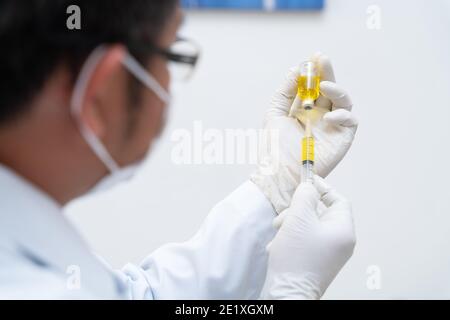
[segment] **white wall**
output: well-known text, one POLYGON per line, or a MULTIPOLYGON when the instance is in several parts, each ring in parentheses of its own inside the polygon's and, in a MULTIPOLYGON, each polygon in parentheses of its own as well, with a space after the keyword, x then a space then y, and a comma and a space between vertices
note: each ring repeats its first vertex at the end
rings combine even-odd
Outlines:
POLYGON ((282 80, 287 69, 319 50, 329 55, 334 63, 338 82, 350 92, 354 101, 354 111, 360 120, 360 127, 353 147, 345 159, 329 177, 329 181, 352 200, 357 227, 358 243, 354 256, 327 291, 326 298, 450 298, 450 221, 449 154, 450 120, 449 56, 450 1, 402 0, 329 0, 323 13, 258 13, 190 12, 182 34, 195 38, 202 46, 204 54, 195 77, 187 84, 175 86, 176 101, 172 107, 170 122, 151 160, 136 180, 98 197, 81 200, 69 207, 68 213, 96 250, 117 267, 128 261, 136 262, 163 243, 186 240, 196 231, 210 208, 248 177, 253 167, 246 165, 193 165, 177 166, 171 162, 170 151, 174 144, 170 142, 170 133, 179 127, 192 130, 193 120, 201 120, 205 128, 258 128, 271 95, 282 80), (371 264, 381 267, 381 289, 373 291, 366 288, 367 269, 371 264), (366 26, 368 5, 378 5, 381 10, 381 30, 369 30, 366 26))

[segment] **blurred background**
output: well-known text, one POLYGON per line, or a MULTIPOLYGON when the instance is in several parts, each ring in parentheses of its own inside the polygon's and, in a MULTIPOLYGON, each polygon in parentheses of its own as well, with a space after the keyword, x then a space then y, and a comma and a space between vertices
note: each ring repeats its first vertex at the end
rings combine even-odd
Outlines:
POLYGON ((449 74, 450 68, 450 1, 404 0, 330 0, 326 1, 308 1, 316 5, 314 10, 275 11, 259 10, 188 10, 181 34, 196 40, 202 47, 202 59, 192 79, 186 83, 174 83, 172 89, 175 99, 170 111, 167 127, 149 161, 136 179, 103 194, 83 198, 69 205, 66 212, 96 251, 117 268, 130 261, 136 263, 156 248, 166 243, 187 240, 196 232, 210 209, 248 178, 254 167, 250 165, 176 164, 172 161, 171 152, 176 143, 171 138, 175 130, 184 129, 193 132, 194 121, 200 121, 204 129, 259 129, 272 94, 283 80, 288 69, 306 59, 314 52, 321 51, 330 56, 334 64, 337 80, 351 95, 360 125, 353 147, 327 180, 353 201, 358 241, 354 255, 327 291, 325 298, 334 299, 450 298, 450 155, 450 102, 449 74))

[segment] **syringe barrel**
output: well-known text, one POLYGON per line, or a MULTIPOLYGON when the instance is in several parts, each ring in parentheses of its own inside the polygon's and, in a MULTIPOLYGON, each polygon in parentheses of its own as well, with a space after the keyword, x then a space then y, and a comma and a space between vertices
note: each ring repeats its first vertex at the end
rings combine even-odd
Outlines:
POLYGON ((311 136, 306 136, 302 138, 302 144, 301 159, 302 163, 310 161, 313 165, 314 163, 314 138, 311 136))
POLYGON ((302 163, 301 178, 301 182, 304 183, 313 183, 313 178, 314 174, 313 167, 314 166, 313 162, 307 161, 302 163))
POLYGON ((301 162, 302 169, 301 176, 302 182, 313 182, 314 152, 314 139, 311 135, 306 135, 302 139, 301 162))

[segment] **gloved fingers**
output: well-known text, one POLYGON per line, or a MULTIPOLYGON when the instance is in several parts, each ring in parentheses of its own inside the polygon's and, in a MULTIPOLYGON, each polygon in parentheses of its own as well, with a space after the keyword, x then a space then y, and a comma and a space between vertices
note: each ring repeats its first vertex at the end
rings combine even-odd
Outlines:
POLYGON ((270 241, 266 246, 265 248, 266 252, 270 252, 271 244, 272 246, 272 241, 270 241))
POLYGON ((295 97, 297 96, 298 79, 300 71, 298 66, 290 69, 283 84, 281 85, 272 98, 272 102, 267 114, 268 117, 275 116, 286 116, 288 115, 295 97))
POLYGON ((280 229, 283 224, 284 220, 286 217, 288 211, 286 209, 282 211, 281 212, 281 213, 273 219, 272 224, 275 229, 280 229))
POLYGON ((332 102, 332 106, 333 110, 338 109, 345 109, 351 111, 352 107, 352 103, 350 98, 346 91, 339 86, 335 83, 330 81, 322 81, 320 84, 320 91, 323 96, 327 98, 332 102))
POLYGON ((307 215, 313 218, 317 219, 317 206, 320 199, 320 195, 316 188, 313 184, 309 183, 301 183, 297 188, 293 196, 292 200, 291 205, 288 209, 289 210, 288 214, 295 215, 307 215))
POLYGON ((293 100, 293 101, 289 110, 288 116, 291 117, 296 117, 296 113, 300 110, 301 106, 301 101, 300 97, 296 94, 294 99, 293 100))
MULTIPOLYGON (((311 58, 311 61, 315 62, 318 65, 321 81, 328 81, 335 82, 335 77, 333 68, 330 60, 327 56, 320 52, 316 52, 311 58)), ((327 109, 331 111, 332 103, 329 99, 322 95, 321 94, 317 100, 316 99, 315 105, 322 108, 327 109)))
POLYGON ((321 199, 325 206, 329 208, 334 207, 340 204, 343 204, 347 205, 348 202, 347 199, 340 194, 333 188, 326 183, 324 179, 317 175, 315 175, 314 178, 314 184, 316 187, 321 199))
MULTIPOLYGON (((285 82, 280 87, 272 98, 272 103, 271 107, 267 113, 267 117, 276 116, 285 116, 289 115, 294 99, 297 105, 301 102, 297 99, 296 100, 298 85, 298 78, 300 74, 300 70, 299 65, 295 67, 291 68, 286 77, 285 82)), ((321 79, 327 82, 328 81, 334 82, 335 78, 332 65, 328 57, 319 52, 314 54, 311 58, 318 66, 321 79)), ((323 95, 316 100, 316 105, 323 108, 331 110, 331 107, 333 100, 323 95)))
POLYGON ((285 211, 283 211, 283 212, 279 214, 276 218, 274 218, 272 222, 272 226, 276 229, 278 229, 280 228, 285 217, 284 215, 283 217, 283 215, 285 211))
POLYGON ((320 95, 318 99, 315 102, 315 106, 318 107, 325 109, 329 111, 330 111, 332 107, 332 103, 329 99, 322 95, 320 95))
POLYGON ((338 126, 349 127, 357 127, 358 125, 358 121, 356 117, 350 111, 343 109, 338 109, 327 113, 323 116, 323 120, 327 122, 328 123, 338 126))
POLYGON ((316 52, 316 53, 312 55, 310 59, 318 65, 320 77, 322 81, 328 81, 335 82, 335 77, 333 68, 330 60, 328 56, 320 52, 316 52))

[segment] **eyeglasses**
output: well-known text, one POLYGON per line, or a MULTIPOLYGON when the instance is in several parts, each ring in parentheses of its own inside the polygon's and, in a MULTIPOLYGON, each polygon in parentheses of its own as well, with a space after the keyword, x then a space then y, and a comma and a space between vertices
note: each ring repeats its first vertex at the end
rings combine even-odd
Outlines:
POLYGON ((169 63, 168 67, 172 77, 176 80, 186 81, 190 79, 194 71, 200 56, 200 48, 194 41, 179 37, 168 49, 159 49, 154 52, 161 55, 166 58, 169 63))
MULTIPOLYGON (((176 80, 181 80, 186 81, 191 77, 199 59, 200 55, 200 46, 195 42, 193 40, 182 37, 178 37, 168 49, 160 48, 145 41, 132 41, 125 44, 128 47, 134 51, 145 53, 154 53, 163 56, 169 63, 169 71, 171 72, 171 76, 176 80)), ((77 46, 80 46, 80 43, 88 46, 102 42, 97 38, 84 35, 82 37, 72 33, 69 38, 66 34, 46 34, 45 41, 60 46, 73 46, 74 40, 77 40, 77 46)))
POLYGON ((168 48, 164 49, 154 46, 150 46, 146 45, 146 49, 165 58, 169 63, 168 67, 172 77, 176 80, 187 81, 192 76, 200 56, 200 48, 194 41, 186 39, 187 38, 178 37, 172 45, 168 48))

